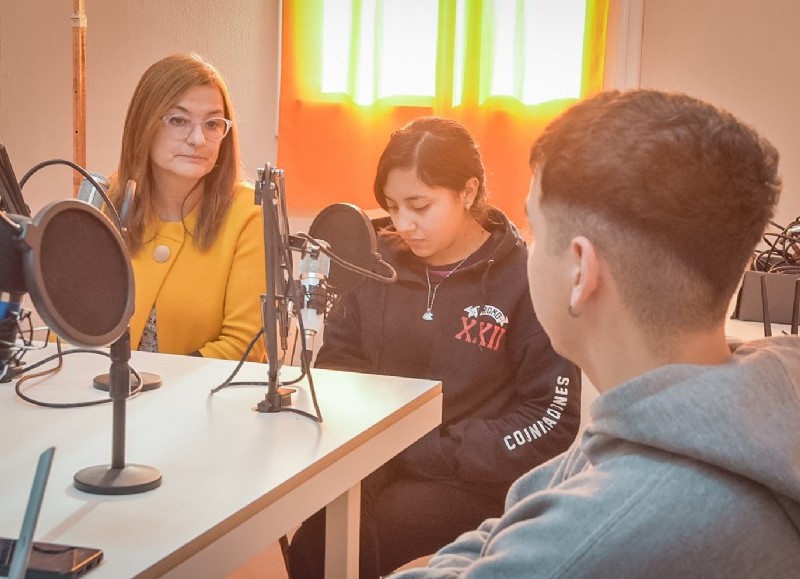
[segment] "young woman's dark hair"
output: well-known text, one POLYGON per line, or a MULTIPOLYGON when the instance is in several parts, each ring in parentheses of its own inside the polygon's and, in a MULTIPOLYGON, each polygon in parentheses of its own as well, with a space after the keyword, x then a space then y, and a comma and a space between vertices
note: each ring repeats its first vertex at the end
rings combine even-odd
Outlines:
POLYGON ((374 185, 375 199, 382 208, 388 209, 385 196, 385 186, 389 173, 394 170, 415 168, 420 182, 432 187, 443 187, 458 193, 463 190, 468 180, 474 177, 479 181, 478 192, 469 210, 480 224, 485 226, 491 206, 488 201, 485 173, 478 146, 464 126, 453 120, 431 116, 416 119, 393 133, 378 163, 374 185))

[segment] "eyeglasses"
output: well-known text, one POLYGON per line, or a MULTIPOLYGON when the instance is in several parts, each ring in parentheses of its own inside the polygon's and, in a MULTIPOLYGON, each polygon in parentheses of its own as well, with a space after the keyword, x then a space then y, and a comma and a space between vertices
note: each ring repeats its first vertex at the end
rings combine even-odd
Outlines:
POLYGON ((231 120, 219 117, 210 118, 203 121, 195 121, 184 115, 174 114, 164 116, 161 118, 168 132, 173 138, 180 139, 188 137, 194 128, 195 124, 199 124, 203 132, 205 139, 211 141, 220 141, 227 135, 233 123, 231 120))

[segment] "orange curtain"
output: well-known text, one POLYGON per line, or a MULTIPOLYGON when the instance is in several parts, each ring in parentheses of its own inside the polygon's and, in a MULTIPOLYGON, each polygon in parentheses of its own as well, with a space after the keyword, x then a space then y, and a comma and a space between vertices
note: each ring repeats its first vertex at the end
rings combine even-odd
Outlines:
MULTIPOLYGON (((331 102, 310 98, 302 70, 307 75, 319 62, 313 43, 303 42, 307 35, 322 35, 301 15, 296 2, 284 2, 283 7, 281 81, 277 166, 285 171, 287 204, 290 211, 312 214, 333 203, 348 202, 365 209, 378 207, 372 192, 375 168, 392 131, 419 116, 435 114, 459 120, 473 135, 482 151, 491 202, 503 210, 513 222, 525 230, 524 202, 530 179, 528 156, 531 145, 549 121, 573 103, 573 99, 554 101, 533 107, 525 106, 510 98, 492 97, 480 106, 468 101, 455 108, 438 103, 447 99, 439 99, 432 106, 386 106, 359 107, 349 102, 331 102)), ((608 0, 598 0, 587 10, 586 37, 583 65, 582 97, 601 91, 608 0)))

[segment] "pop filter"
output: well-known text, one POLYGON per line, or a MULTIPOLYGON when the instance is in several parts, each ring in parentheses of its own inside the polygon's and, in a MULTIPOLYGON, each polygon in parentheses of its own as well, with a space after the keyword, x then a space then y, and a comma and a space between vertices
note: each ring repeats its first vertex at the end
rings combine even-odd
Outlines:
MULTIPOLYGON (((307 234, 317 240, 325 241, 329 244, 331 253, 345 261, 373 273, 382 259, 377 251, 377 237, 372 223, 367 215, 355 205, 344 203, 337 203, 322 210, 314 219, 307 234)), ((334 289, 337 295, 343 295, 355 287, 364 276, 359 273, 346 268, 332 260, 328 278, 328 282, 334 289)))
MULTIPOLYGON (((131 351, 128 324, 134 308, 134 278, 129 254, 122 234, 123 222, 117 227, 97 208, 77 199, 68 199, 47 204, 32 220, 19 226, 10 219, 4 219, 6 229, 12 232, 13 244, 21 254, 23 275, 26 288, 39 314, 48 326, 62 339, 78 346, 91 347, 110 345, 110 396, 113 406, 112 441, 112 464, 85 468, 74 475, 74 486, 81 491, 98 494, 116 495, 146 492, 161 485, 161 474, 156 468, 125 463, 125 403, 131 393, 129 360, 131 351)), ((88 176, 84 169, 68 161, 52 160, 38 165, 22 179, 20 186, 38 169, 56 163, 68 164, 88 176)), ((125 200, 129 212, 136 183, 129 180, 125 200)))
POLYGON ((61 338, 78 346, 87 347, 104 346, 118 339, 125 333, 133 311, 134 281, 128 252, 121 235, 106 216, 89 204, 73 199, 54 202, 44 207, 30 222, 23 224, 16 243, 22 253, 23 272, 28 293, 37 310, 46 324, 61 338))

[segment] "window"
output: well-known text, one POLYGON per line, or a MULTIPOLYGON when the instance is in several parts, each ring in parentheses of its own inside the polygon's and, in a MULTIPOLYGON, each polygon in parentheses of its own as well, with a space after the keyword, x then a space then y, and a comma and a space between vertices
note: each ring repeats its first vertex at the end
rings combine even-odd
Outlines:
POLYGON ((469 101, 468 87, 476 86, 479 106, 495 96, 510 97, 524 105, 537 105, 551 100, 580 98, 581 93, 586 15, 586 0, 456 0, 437 2, 430 0, 322 0, 321 78, 319 98, 323 99, 345 95, 360 106, 369 106, 388 98, 393 104, 432 104, 438 96, 448 98, 450 106, 455 107, 469 101))
POLYGON ((390 133, 414 118, 426 115, 448 116, 464 124, 479 143, 486 169, 491 202, 502 209, 519 226, 524 226, 523 199, 531 177, 527 162, 530 146, 549 120, 578 99, 602 89, 606 26, 610 0, 305 0, 283 3, 281 86, 277 165, 285 171, 289 210, 315 212, 332 203, 349 202, 368 210, 377 206, 372 193, 375 167, 390 133))

